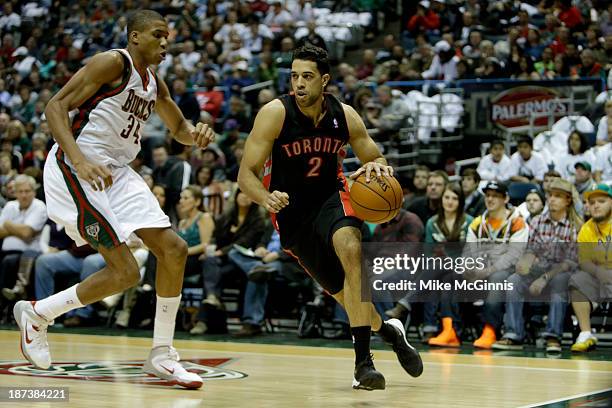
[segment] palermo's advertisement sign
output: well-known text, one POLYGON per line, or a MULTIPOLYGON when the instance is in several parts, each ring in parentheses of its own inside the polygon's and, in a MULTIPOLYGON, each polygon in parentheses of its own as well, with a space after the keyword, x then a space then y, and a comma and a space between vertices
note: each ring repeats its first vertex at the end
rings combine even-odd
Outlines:
MULTIPOLYGON (((554 89, 538 86, 521 86, 506 90, 493 97, 491 101, 491 119, 497 125, 503 128, 514 128, 528 126, 530 117, 534 114, 547 114, 552 113, 556 119, 565 116, 568 111, 568 107, 563 101, 559 100, 560 96, 554 89)), ((546 126, 548 122, 548 115, 542 115, 541 117, 537 117, 534 122, 535 126, 546 126)))

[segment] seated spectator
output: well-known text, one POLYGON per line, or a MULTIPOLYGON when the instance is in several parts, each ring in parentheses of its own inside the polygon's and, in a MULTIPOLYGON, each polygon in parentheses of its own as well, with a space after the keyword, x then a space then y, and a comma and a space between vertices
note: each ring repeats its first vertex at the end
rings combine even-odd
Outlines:
POLYGON ((482 158, 477 168, 477 171, 481 178, 486 181, 495 181, 504 182, 509 179, 509 172, 512 164, 510 158, 505 153, 505 147, 502 140, 496 139, 491 142, 490 150, 489 153, 482 158))
MULTIPOLYGON (((435 256, 454 257, 461 255, 461 251, 456 252, 458 248, 454 248, 432 245, 456 242, 465 242, 468 229, 474 218, 464 212, 465 201, 462 188, 458 184, 454 183, 446 186, 442 198, 442 204, 437 214, 428 220, 425 230, 425 242, 430 245, 427 249, 433 251, 435 256)), ((439 298, 439 302, 424 302, 424 341, 433 346, 447 346, 456 347, 460 345, 458 336, 460 317, 457 303, 453 301, 450 293, 437 293, 433 295, 439 298), (437 337, 433 335, 439 330, 435 315, 439 305, 442 322, 442 331, 437 337)), ((435 271, 438 278, 445 281, 449 280, 450 276, 441 271, 435 271)))
POLYGON ((596 61, 593 51, 590 49, 584 49, 580 54, 580 62, 571 73, 572 77, 586 78, 590 78, 595 77, 597 78, 601 76, 600 72, 603 68, 601 64, 596 61))
POLYGON ((265 307, 268 294, 268 281, 277 274, 281 274, 294 281, 296 276, 300 281, 306 276, 300 266, 287 254, 281 250, 280 239, 278 233, 272 226, 271 222, 266 222, 266 229, 254 250, 254 256, 245 255, 235 248, 230 250, 228 256, 231 262, 237 266, 241 271, 245 273, 248 279, 244 294, 244 303, 242 317, 242 328, 234 335, 238 337, 251 337, 262 333, 262 326, 265 315, 265 307))
POLYGON ((168 156, 168 149, 164 144, 153 148, 152 154, 154 167, 153 172, 153 178, 155 183, 167 186, 166 189, 166 208, 162 209, 175 221, 178 219, 175 207, 179 200, 181 191, 189 184, 189 173, 186 173, 186 168, 184 160, 176 156, 168 156))
POLYGON ((376 89, 376 93, 378 101, 382 106, 379 118, 367 117, 373 126, 383 132, 389 133, 390 132, 396 133, 404 124, 409 111, 407 105, 401 100, 393 97, 391 88, 383 84, 376 89))
MULTIPOLYGON (((490 283, 502 283, 514 272, 514 266, 528 239, 528 226, 517 210, 508 208, 509 198, 505 185, 495 182, 489 182, 483 189, 485 196, 486 211, 472 222, 469 228, 466 243, 471 244, 487 242, 496 244, 491 249, 487 255, 488 262, 485 268, 481 270, 476 269, 465 272, 464 277, 467 281, 474 281, 480 279, 485 279, 490 283)), ((473 344, 475 348, 490 349, 497 340, 497 332, 502 324, 505 296, 505 292, 499 291, 489 291, 484 302, 484 328, 482 334, 473 344)), ((476 246, 467 246, 466 252, 475 256, 471 251, 476 250, 476 246)))
POLYGON ((518 151, 511 156, 511 164, 508 173, 511 181, 515 182, 528 183, 532 182, 539 183, 543 180, 544 175, 548 168, 544 159, 540 153, 533 151, 533 143, 531 138, 527 136, 524 136, 518 139, 518 151))
POLYGON ((249 73, 248 65, 247 61, 242 60, 233 64, 231 76, 224 80, 223 85, 228 87, 233 95, 241 95, 241 91, 244 87, 255 84, 255 81, 249 73))
POLYGON ((186 119, 191 121, 193 124, 197 123, 200 117, 200 106, 192 91, 187 90, 185 81, 181 79, 176 79, 173 83, 173 98, 174 100, 186 119))
POLYGON ((202 191, 198 186, 188 185, 181 193, 179 204, 179 209, 180 219, 177 230, 177 234, 188 244, 188 254, 185 269, 185 276, 190 276, 200 274, 202 267, 200 258, 205 252, 207 247, 211 241, 212 234, 215 228, 214 220, 210 213, 202 211, 203 196, 202 191))
POLYGON ((314 16, 313 6, 311 0, 298 0, 293 3, 293 7, 290 7, 289 10, 292 15, 294 20, 297 21, 308 22, 313 20, 314 16))
POLYGON ((555 179, 549 187, 548 208, 544 213, 534 218, 530 224, 528 247, 521 259, 516 265, 516 271, 508 280, 514 284, 513 290, 507 292, 506 303, 505 332, 502 338, 492 345, 493 349, 506 350, 522 349, 525 336, 525 324, 523 316, 523 305, 529 292, 532 298, 538 299, 543 292, 548 292, 549 310, 546 327, 540 335, 546 340, 546 351, 552 353, 560 353, 567 302, 567 287, 571 274, 577 263, 576 248, 573 244, 577 238, 578 232, 583 222, 575 210, 573 201, 577 194, 571 183, 561 179, 555 179))
POLYGON ((551 48, 545 47, 542 52, 541 59, 534 64, 535 71, 539 74, 542 79, 553 79, 555 76, 555 63, 553 59, 553 54, 551 48))
MULTIPOLYGON (((32 259, 41 252, 40 241, 40 234, 47 220, 47 213, 45 203, 35 197, 36 183, 33 177, 19 174, 14 181, 14 185, 16 200, 10 201, 4 206, 0 215, 0 239, 2 239, 2 248, 0 254, 0 283, 2 288, 13 288, 17 271, 17 267, 22 253, 29 251, 32 259)), ((24 283, 24 287, 28 285, 24 283)))
POLYGON ((442 79, 445 81, 452 81, 456 79, 457 75, 456 65, 460 58, 455 55, 455 51, 453 48, 447 41, 441 40, 436 43, 434 48, 435 50, 435 56, 434 56, 430 66, 426 71, 423 71, 421 75, 423 79, 442 79))
POLYGON ((230 33, 229 46, 217 59, 223 64, 223 72, 234 70, 236 62, 245 62, 248 68, 248 64, 252 59, 252 54, 248 48, 244 47, 242 37, 235 33, 230 33))
POLYGON ((574 182, 574 185, 581 197, 584 197, 584 194, 592 189, 597 184, 593 177, 592 167, 590 163, 585 161, 579 161, 574 164, 575 173, 573 178, 574 182))
POLYGON ((287 23, 293 23, 293 18, 290 12, 285 9, 280 1, 273 1, 269 10, 264 19, 264 24, 273 29, 279 29, 283 25, 287 23))
POLYGON ((247 29, 245 32, 244 43, 246 48, 254 55, 259 54, 262 52, 265 40, 273 40, 273 34, 269 27, 264 24, 260 24, 260 18, 255 14, 249 15, 247 29))
MULTIPOLYGON (((239 125, 239 129, 241 132, 248 133, 250 130, 251 123, 251 119, 247 113, 246 109, 247 105, 243 99, 236 95, 232 95, 228 103, 229 107, 228 111, 219 122, 219 127, 224 123, 230 119, 235 119, 239 125)), ((223 127, 220 127, 216 130, 221 131, 223 127)))
POLYGON ((605 104, 605 110, 606 114, 600 120, 598 124, 597 130, 596 143, 599 146, 605 145, 607 143, 612 142, 612 99, 608 99, 605 104))
POLYGON ((280 51, 278 51, 273 54, 275 59, 276 66, 279 68, 291 68, 293 56, 294 42, 292 37, 286 37, 282 38, 281 43, 280 51))
POLYGON ((11 154, 7 152, 3 151, 0 154, 0 186, 2 186, 2 195, 6 197, 6 187, 10 181, 14 179, 18 174, 17 170, 13 167, 12 158, 11 154))
POLYGON ((440 27, 440 19, 434 10, 430 8, 430 1, 420 1, 417 6, 417 11, 408 21, 406 27, 413 37, 415 37, 421 33, 426 33, 433 30, 438 30, 440 27))
POLYGON ((581 14, 578 8, 572 4, 572 0, 556 0, 555 5, 559 10, 558 18, 563 24, 571 30, 583 24, 583 19, 581 14))
POLYGON ((461 179, 461 186, 465 199, 464 212, 472 217, 475 217, 482 214, 486 209, 484 200, 484 196, 479 190, 479 185, 481 181, 481 178, 478 172, 474 169, 468 168, 463 173, 461 179))
POLYGON ((195 50, 195 45, 193 41, 187 39, 182 45, 182 51, 179 55, 179 60, 182 66, 190 73, 194 71, 197 65, 201 58, 201 54, 195 50))
POLYGON ((421 220, 424 225, 427 223, 428 219, 437 213, 440 207, 442 195, 448 182, 448 176, 443 170, 437 170, 429 173, 425 196, 420 197, 412 201, 406 208, 409 212, 415 213, 421 220))
POLYGON ((404 195, 404 206, 409 207, 415 199, 425 196, 427 188, 430 171, 428 167, 424 165, 418 165, 415 170, 414 175, 412 179, 412 187, 409 192, 404 195))
POLYGON ((205 91, 196 93, 196 96, 200 105, 200 110, 208 112, 212 117, 213 121, 217 119, 221 113, 224 97, 223 92, 215 89, 219 81, 219 74, 214 69, 207 69, 204 73, 204 85, 205 91))
POLYGON ((545 44, 542 43, 538 28, 531 28, 529 30, 526 43, 524 47, 524 51, 525 55, 529 56, 534 62, 540 59, 543 53, 544 47, 545 49, 545 44))
POLYGON ((307 25, 308 30, 308 34, 298 39, 296 43, 296 47, 300 47, 309 44, 323 49, 327 51, 327 47, 324 40, 320 35, 316 33, 317 24, 314 20, 310 20, 307 25))
POLYGON ((612 282, 612 259, 609 255, 610 248, 605 244, 612 241, 612 188, 605 184, 598 184, 595 189, 585 193, 590 213, 592 218, 583 225, 578 235, 578 259, 580 271, 572 276, 569 283, 570 295, 574 312, 577 318, 580 329, 580 334, 570 349, 574 352, 586 352, 595 347, 598 339, 593 335, 591 326, 590 315, 602 299, 610 299, 612 295, 610 282, 612 282))
POLYGON ((238 13, 234 10, 229 10, 226 16, 225 23, 214 35, 214 41, 219 44, 223 44, 225 46, 230 46, 230 34, 235 32, 238 36, 242 37, 246 37, 246 27, 242 24, 238 22, 238 13))
MULTIPOLYGON (((213 235, 216 248, 212 254, 206 254, 202 267, 203 284, 206 296, 202 304, 218 309, 222 309, 221 297, 223 268, 228 265, 229 259, 226 257, 235 244, 247 248, 253 248, 257 244, 264 229, 264 221, 257 205, 244 193, 237 189, 228 211, 215 220, 215 227, 213 235)), ((192 330, 192 334, 204 333, 207 328, 205 322, 207 316, 203 306, 198 316, 198 320, 192 330)))
POLYGON ((203 207, 206 211, 211 213, 215 217, 221 214, 223 210, 224 199, 222 187, 214 180, 213 168, 208 165, 202 165, 196 172, 195 180, 198 187, 201 189, 203 198, 203 207))
POLYGON ((612 142, 611 142, 599 147, 596 154, 597 158, 597 161, 595 179, 596 181, 601 182, 608 184, 612 184, 612 142))
POLYGON ((589 147, 587 138, 585 134, 577 130, 573 130, 570 134, 567 140, 567 153, 555 158, 555 169, 560 173, 562 178, 573 181, 575 164, 579 162, 586 162, 593 166, 595 165, 597 160, 593 151, 589 147))
POLYGON ((372 75, 374 71, 376 59, 376 55, 373 49, 365 49, 363 52, 362 60, 360 64, 356 68, 356 75, 359 80, 365 79, 372 75))
POLYGON ((520 204, 517 208, 519 212, 523 217, 528 225, 537 216, 541 214, 545 209, 546 201, 544 195, 539 189, 531 189, 527 194, 524 202, 520 204))
POLYGON ((269 51, 263 51, 260 56, 260 62, 257 68, 257 77, 259 82, 263 82, 271 80, 275 83, 278 81, 278 69, 275 61, 271 52, 269 51))

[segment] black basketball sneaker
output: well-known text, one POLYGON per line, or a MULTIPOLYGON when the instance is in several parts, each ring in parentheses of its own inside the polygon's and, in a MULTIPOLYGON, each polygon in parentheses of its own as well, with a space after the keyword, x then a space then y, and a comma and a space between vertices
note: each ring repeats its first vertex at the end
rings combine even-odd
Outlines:
POLYGON ((404 326, 399 319, 391 319, 382 323, 390 326, 395 334, 389 338, 382 335, 381 336, 385 342, 391 345, 393 350, 396 354, 401 365, 407 373, 413 377, 419 377, 423 371, 423 362, 418 352, 407 340, 404 326))
POLYGON ((352 386, 355 389, 373 390, 380 389, 385 389, 385 379, 383 375, 376 370, 373 363, 372 354, 370 354, 367 359, 356 364, 352 386))

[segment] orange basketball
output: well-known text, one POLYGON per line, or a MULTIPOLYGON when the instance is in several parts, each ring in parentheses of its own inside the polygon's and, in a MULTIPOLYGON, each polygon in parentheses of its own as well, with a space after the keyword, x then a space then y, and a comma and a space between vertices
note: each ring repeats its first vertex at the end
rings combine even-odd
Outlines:
POLYGON ((372 175, 369 183, 366 183, 364 173, 354 181, 350 190, 350 200, 352 207, 355 212, 357 217, 365 221, 378 224, 389 221, 397 215, 402 205, 403 195, 402 189, 398 181, 393 177, 389 177, 372 175))

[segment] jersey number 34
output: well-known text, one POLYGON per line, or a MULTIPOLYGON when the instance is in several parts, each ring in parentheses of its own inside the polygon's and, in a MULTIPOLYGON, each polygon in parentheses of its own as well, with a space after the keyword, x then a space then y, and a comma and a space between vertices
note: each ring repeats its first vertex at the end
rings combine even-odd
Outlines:
POLYGON ((127 128, 123 129, 120 134, 122 138, 127 139, 132 135, 134 136, 135 140, 134 139, 134 144, 138 144, 140 136, 139 133, 140 126, 140 122, 136 121, 135 117, 131 114, 128 119, 129 124, 127 128), (135 130, 134 130, 134 126, 136 123, 136 127, 135 130), (133 129, 134 131, 132 134, 133 129))

